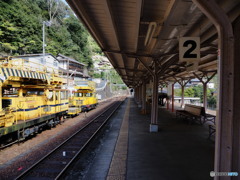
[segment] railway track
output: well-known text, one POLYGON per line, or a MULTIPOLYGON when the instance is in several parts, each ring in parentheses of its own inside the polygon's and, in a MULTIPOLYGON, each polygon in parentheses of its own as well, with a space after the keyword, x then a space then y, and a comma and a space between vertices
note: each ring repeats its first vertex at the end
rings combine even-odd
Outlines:
MULTIPOLYGON (((27 140, 26 138, 20 138, 22 139, 17 139, 13 141, 12 141, 9 143, 4 144, 4 142, 0 140, 0 150, 2 150, 11 146, 15 144, 23 142, 27 140)), ((107 101, 103 101, 102 104, 105 104, 106 102, 107 101)), ((58 123, 60 124, 63 122, 58 123)))
POLYGON ((96 135, 97 133, 104 125, 121 104, 123 102, 123 98, 113 104, 103 112, 92 120, 86 125, 79 130, 52 151, 45 156, 17 177, 16 179, 59 179, 64 173, 71 165, 74 161, 89 143, 96 135))

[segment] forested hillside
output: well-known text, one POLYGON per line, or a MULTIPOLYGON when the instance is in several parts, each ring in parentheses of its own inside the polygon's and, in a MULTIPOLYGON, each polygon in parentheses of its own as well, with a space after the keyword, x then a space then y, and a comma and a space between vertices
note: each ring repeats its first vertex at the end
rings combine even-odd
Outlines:
POLYGON ((91 56, 95 53, 101 53, 100 49, 91 37, 84 27, 66 4, 60 1, 54 0, 0 0, 0 55, 19 55, 33 53, 42 53, 42 36, 43 32, 42 30, 43 22, 51 21, 51 26, 46 26, 45 30, 46 34, 46 53, 52 53, 54 56, 60 53, 73 58, 91 67, 92 65, 92 61, 91 56))

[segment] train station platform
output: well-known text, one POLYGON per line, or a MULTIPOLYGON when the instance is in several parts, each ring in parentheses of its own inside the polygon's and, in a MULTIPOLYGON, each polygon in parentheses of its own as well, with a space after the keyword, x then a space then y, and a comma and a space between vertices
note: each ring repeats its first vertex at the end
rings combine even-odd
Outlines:
POLYGON ((72 179, 77 178, 91 180, 107 179, 110 180, 114 179, 141 180, 191 180, 202 180, 211 179, 209 171, 213 171, 214 163, 214 141, 208 139, 208 127, 195 124, 190 125, 186 122, 176 119, 174 114, 168 111, 164 108, 159 107, 159 132, 155 133, 149 133, 150 115, 141 115, 140 110, 132 98, 127 98, 112 118, 105 133, 100 138, 97 148, 90 153, 92 157, 85 160, 85 165, 77 163, 66 179, 72 179), (80 172, 80 168, 85 169, 80 172))

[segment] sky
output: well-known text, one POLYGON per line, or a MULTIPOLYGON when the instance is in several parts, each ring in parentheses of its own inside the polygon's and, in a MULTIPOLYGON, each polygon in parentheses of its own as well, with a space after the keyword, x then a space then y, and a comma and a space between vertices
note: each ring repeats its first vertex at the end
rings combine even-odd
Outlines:
POLYGON ((67 5, 69 4, 64 0, 61 1, 63 2, 67 5))

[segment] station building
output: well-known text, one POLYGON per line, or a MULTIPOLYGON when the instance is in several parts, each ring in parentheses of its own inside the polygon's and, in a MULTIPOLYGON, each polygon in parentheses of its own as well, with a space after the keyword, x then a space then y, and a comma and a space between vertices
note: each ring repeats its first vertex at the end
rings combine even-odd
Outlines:
MULTIPOLYGON (((138 135, 147 140, 146 144, 154 146, 161 149, 158 154, 152 154, 153 158, 149 157, 147 165, 137 172, 145 175, 158 170, 164 174, 164 163, 167 167, 165 170, 171 174, 179 174, 176 179, 196 179, 193 174, 198 172, 193 170, 194 163, 201 163, 204 156, 197 154, 190 156, 193 160, 192 169, 182 169, 192 171, 191 176, 184 176, 178 172, 174 164, 170 165, 171 155, 167 159, 162 158, 162 164, 155 161, 159 155, 168 153, 159 144, 164 145, 164 139, 169 140, 166 136, 173 135, 180 138, 182 131, 175 129, 168 129, 164 120, 164 113, 160 113, 158 105, 158 86, 165 86, 174 88, 176 81, 180 84, 183 93, 186 85, 191 79, 197 78, 203 85, 203 94, 204 98, 203 107, 207 107, 207 84, 217 73, 219 87, 215 129, 216 133, 214 155, 206 156, 214 165, 212 174, 216 172, 240 172, 240 109, 240 73, 239 64, 240 50, 240 4, 239 0, 194 0, 190 1, 180 0, 173 0, 165 1, 161 0, 143 1, 132 0, 126 1, 88 1, 66 0, 77 16, 83 23, 108 58, 127 86, 134 89, 134 99, 142 114, 146 114, 146 96, 151 97, 151 113, 148 125, 142 121, 137 121, 131 113, 128 119, 129 125, 128 130, 130 139, 129 148, 134 148, 134 139, 138 140, 132 134, 138 135), (140 127, 135 131, 134 127, 139 125, 148 126, 148 133, 140 127), (147 138, 152 137, 152 144, 147 138)), ((173 161, 181 167, 187 167, 190 163, 180 158, 182 154, 173 151, 174 146, 169 146, 168 152, 172 152, 173 161)), ((139 146, 143 148, 138 151, 139 158, 150 154, 151 150, 144 146, 139 146)), ((178 144, 174 141, 176 147, 185 146, 185 151, 190 153, 188 145, 183 138, 178 144)), ((214 179, 239 179, 239 177, 223 176, 214 176, 214 179)), ((126 173, 126 177, 139 177, 132 170, 132 176, 126 173)), ((128 167, 141 167, 127 161, 128 167)), ((168 175, 160 177, 164 179, 170 179, 168 175)), ((129 158, 133 161, 134 157, 129 154, 129 158)), ((180 152, 185 152, 183 147, 180 152)), ((195 149, 198 153, 202 152, 195 149)), ((182 103, 184 98, 182 95, 182 103)), ((157 175, 153 178, 157 179, 157 175)))

